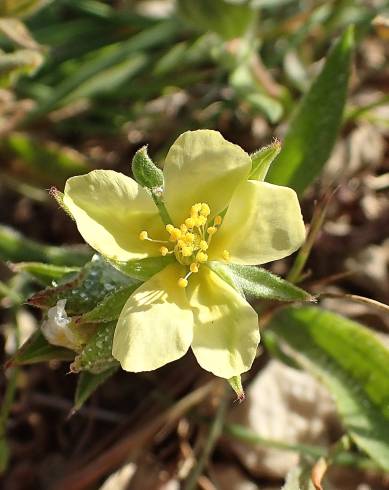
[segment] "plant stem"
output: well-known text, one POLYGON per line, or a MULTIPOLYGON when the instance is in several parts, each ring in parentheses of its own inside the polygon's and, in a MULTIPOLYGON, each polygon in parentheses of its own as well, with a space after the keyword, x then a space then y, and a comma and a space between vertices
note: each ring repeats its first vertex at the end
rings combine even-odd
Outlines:
POLYGON ((303 270, 317 236, 321 229, 327 210, 330 201, 334 193, 335 192, 328 192, 318 204, 314 211, 310 229, 305 242, 301 248, 287 277, 288 281, 295 283, 299 282, 303 270))
POLYGON ((213 451, 215 445, 223 430, 224 421, 227 404, 229 398, 227 395, 227 389, 225 389, 223 394, 221 397, 218 408, 208 434, 208 436, 201 455, 197 463, 194 467, 189 475, 183 490, 192 490, 197 488, 197 482, 203 471, 205 466, 213 451))

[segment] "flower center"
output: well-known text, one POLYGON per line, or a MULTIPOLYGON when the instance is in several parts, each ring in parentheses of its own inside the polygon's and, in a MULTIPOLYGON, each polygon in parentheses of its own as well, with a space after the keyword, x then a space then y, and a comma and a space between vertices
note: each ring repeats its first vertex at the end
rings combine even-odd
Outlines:
MULTIPOLYGON (((189 268, 188 274, 178 280, 178 286, 184 288, 188 285, 188 278, 193 273, 197 273, 200 266, 208 261, 208 256, 207 251, 211 243, 213 235, 217 232, 222 222, 222 218, 219 214, 213 219, 213 223, 210 222, 210 208, 207 203, 196 203, 191 207, 190 215, 179 227, 175 227, 171 224, 166 225, 166 230, 170 235, 168 241, 154 240, 148 237, 147 231, 142 231, 139 236, 139 240, 146 240, 163 244, 160 249, 161 256, 165 256, 169 254, 174 254, 177 261, 181 264, 189 268), (168 248, 170 244, 173 248, 168 248)), ((229 253, 225 250, 222 255, 227 262, 229 259, 229 253)))

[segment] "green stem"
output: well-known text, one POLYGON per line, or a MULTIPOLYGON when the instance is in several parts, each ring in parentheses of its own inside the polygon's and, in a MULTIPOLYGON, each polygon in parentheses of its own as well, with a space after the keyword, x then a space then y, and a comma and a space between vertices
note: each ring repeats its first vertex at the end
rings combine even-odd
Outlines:
MULTIPOLYGON (((276 449, 295 452, 316 458, 327 457, 329 453, 328 449, 324 447, 295 443, 289 443, 261 437, 243 425, 237 424, 226 424, 224 427, 224 433, 246 443, 276 449)), ((354 453, 343 451, 333 455, 332 463, 344 466, 352 466, 363 469, 381 470, 372 460, 354 453)))
MULTIPOLYGON (((9 458, 9 453, 8 444, 6 438, 6 428, 11 408, 16 392, 17 384, 17 380, 19 372, 19 368, 12 368, 11 373, 6 388, 2 405, 0 411, 0 474, 3 474, 7 469, 9 458)), ((16 348, 18 348, 20 343, 19 324, 15 320, 15 340, 16 348)))
POLYGON ((197 463, 194 467, 189 475, 183 490, 192 490, 196 488, 198 479, 203 472, 204 468, 212 453, 215 445, 221 434, 222 434, 226 409, 229 398, 225 391, 220 401, 218 408, 211 426, 208 435, 203 451, 197 463))
POLYGON ((162 221, 166 224, 164 225, 171 224, 172 224, 172 221, 164 204, 164 203, 159 194, 158 194, 152 190, 151 191, 152 197, 159 211, 162 221))
POLYGON ((333 191, 324 196, 322 202, 318 204, 314 211, 310 229, 305 242, 301 248, 287 277, 287 280, 293 283, 297 283, 301 278, 301 274, 308 259, 312 248, 321 229, 327 210, 330 201, 333 195, 333 191))

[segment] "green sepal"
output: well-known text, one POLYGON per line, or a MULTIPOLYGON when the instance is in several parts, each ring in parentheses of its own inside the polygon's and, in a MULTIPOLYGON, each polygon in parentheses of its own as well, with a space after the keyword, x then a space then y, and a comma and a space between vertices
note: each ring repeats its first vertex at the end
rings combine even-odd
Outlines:
POLYGON ((134 285, 122 287, 109 294, 94 308, 80 317, 77 324, 88 323, 103 323, 117 320, 126 302, 133 292, 139 287, 140 283, 134 285))
POLYGON ((136 152, 133 158, 132 163, 132 172, 137 182, 144 187, 151 189, 158 187, 162 187, 164 182, 163 175, 162 171, 156 166, 149 156, 147 150, 147 146, 144 146, 136 152))
POLYGON ((237 396, 237 400, 242 403, 245 399, 245 393, 242 384, 240 375, 231 378, 227 380, 231 388, 233 389, 237 396))
POLYGON ((251 155, 252 163, 252 168, 248 178, 251 180, 255 180, 264 181, 271 164, 279 154, 281 150, 281 144, 279 140, 275 140, 271 144, 260 149, 251 155))
POLYGON ((143 259, 138 260, 134 260, 126 262, 114 261, 110 260, 111 264, 120 271, 132 278, 141 281, 145 281, 160 271, 164 268, 171 263, 175 261, 174 257, 170 256, 160 257, 150 257, 143 259))
POLYGON ((69 361, 74 359, 75 353, 68 349, 52 345, 48 342, 41 331, 36 331, 16 352, 6 363, 6 368, 15 366, 32 364, 54 360, 58 360, 69 361))
POLYGON ((71 372, 88 371, 95 374, 101 373, 106 370, 115 366, 118 366, 118 361, 112 357, 112 347, 114 334, 116 325, 116 321, 112 322, 106 323, 99 327, 80 353, 75 358, 70 367, 71 372))

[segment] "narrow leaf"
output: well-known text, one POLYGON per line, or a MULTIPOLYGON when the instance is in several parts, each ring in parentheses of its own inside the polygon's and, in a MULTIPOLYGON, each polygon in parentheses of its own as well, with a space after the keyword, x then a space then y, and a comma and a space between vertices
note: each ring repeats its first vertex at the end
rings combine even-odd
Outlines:
POLYGON ((84 266, 84 267, 75 278, 56 287, 47 288, 35 294, 29 298, 28 303, 39 308, 46 309, 54 306, 60 300, 66 299, 66 311, 68 315, 73 316, 88 312, 94 308, 110 293, 124 286, 134 285, 135 281, 120 272, 109 264, 103 259, 96 255, 93 260, 84 266))
POLYGON ((78 379, 73 410, 72 412, 78 411, 99 386, 100 386, 108 379, 118 370, 118 366, 114 366, 98 374, 94 374, 87 371, 80 372, 78 379))
POLYGON ((220 263, 212 265, 212 269, 222 277, 222 271, 229 272, 237 288, 242 291, 249 298, 255 299, 258 298, 271 300, 288 301, 315 301, 315 298, 307 292, 272 273, 265 269, 253 266, 248 266, 232 264, 226 266, 220 263))
POLYGON ((80 266, 84 264, 91 258, 92 254, 91 250, 85 246, 59 247, 45 245, 28 239, 18 232, 4 225, 0 225, 0 260, 16 262, 23 261, 31 261, 42 262, 64 266, 80 266))
POLYGON ((25 272, 32 276, 39 283, 47 286, 52 285, 53 281, 57 281, 61 279, 65 276, 69 274, 74 273, 79 271, 79 267, 73 267, 59 266, 51 264, 47 264, 39 262, 20 262, 22 263, 12 264, 10 266, 13 272, 25 272))
POLYGON ((289 130, 284 141, 282 150, 269 172, 267 180, 272 183, 292 187, 301 195, 305 189, 320 173, 322 168, 331 154, 341 122, 346 99, 348 81, 350 76, 352 55, 354 44, 354 36, 352 25, 346 31, 330 52, 322 70, 307 93, 303 98, 289 124, 289 130))
POLYGON ((7 367, 44 362, 55 360, 70 360, 74 359, 75 354, 73 351, 60 347, 49 344, 41 331, 37 331, 23 344, 6 364, 7 367))
POLYGON ((313 373, 328 387, 335 401, 345 427, 357 445, 366 452, 385 470, 389 471, 389 352, 368 329, 357 323, 330 312, 313 307, 303 307, 297 308, 289 307, 282 310, 273 317, 269 328, 292 348, 296 359, 300 365, 313 373))

